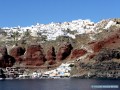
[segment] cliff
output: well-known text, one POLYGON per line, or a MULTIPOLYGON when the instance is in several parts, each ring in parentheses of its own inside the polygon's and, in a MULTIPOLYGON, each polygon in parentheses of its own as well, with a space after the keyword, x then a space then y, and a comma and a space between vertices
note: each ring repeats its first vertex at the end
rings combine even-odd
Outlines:
POLYGON ((70 22, 58 23, 53 23, 45 25, 36 25, 31 28, 32 27, 12 28, 14 29, 4 28, 1 29, 5 32, 1 34, 1 43, 0 54, 1 52, 0 61, 0 67, 17 66, 34 67, 36 66, 41 69, 44 67, 44 68, 49 69, 54 67, 58 67, 61 63, 68 62, 74 62, 74 66, 72 68, 71 75, 74 76, 76 75, 82 77, 112 77, 116 78, 120 77, 120 46, 119 48, 120 40, 120 19, 109 19, 107 20, 103 20, 97 23, 94 23, 88 20, 78 20, 70 22), (24 34, 21 30, 25 30, 24 34), (5 36, 5 33, 9 34, 5 36), (10 33, 10 30, 12 32, 14 33, 10 33), (11 37, 9 35, 13 35, 11 37))

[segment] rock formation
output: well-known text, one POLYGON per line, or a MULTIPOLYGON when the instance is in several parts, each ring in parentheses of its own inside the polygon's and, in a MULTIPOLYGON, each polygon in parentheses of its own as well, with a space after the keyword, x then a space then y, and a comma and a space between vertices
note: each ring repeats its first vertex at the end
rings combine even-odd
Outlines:
POLYGON ((80 57, 81 56, 82 56, 87 53, 87 51, 83 49, 76 49, 72 51, 71 54, 71 59, 80 57))
POLYGON ((66 58, 68 56, 69 56, 73 47, 72 46, 70 43, 66 43, 66 42, 62 44, 59 49, 57 53, 56 58, 58 60, 62 60, 66 58))
POLYGON ((106 61, 113 59, 113 58, 120 59, 120 51, 113 49, 104 49, 102 50, 93 58, 97 61, 101 61, 108 60, 106 61))
POLYGON ((120 34, 120 30, 119 29, 115 31, 110 33, 107 35, 105 35, 107 36, 101 39, 103 40, 99 40, 90 44, 92 44, 92 47, 91 47, 94 52, 99 52, 102 48, 106 48, 106 47, 110 48, 114 48, 118 47, 118 45, 120 42, 120 36, 119 38, 120 34))
POLYGON ((19 60, 19 56, 24 55, 25 51, 25 49, 19 46, 17 46, 13 47, 10 51, 10 55, 14 57, 18 62, 19 60))
POLYGON ((51 46, 47 52, 46 57, 47 61, 54 60, 56 59, 55 50, 55 49, 52 45, 52 48, 51 46))
POLYGON ((4 45, 3 47, 0 47, 0 52, 2 55, 3 56, 8 55, 7 49, 4 45))
POLYGON ((12 66, 15 62, 15 61, 14 57, 13 57, 9 55, 8 56, 7 49, 6 47, 1 47, 0 50, 1 55, 0 60, 0 67, 4 67, 2 68, 12 66))
POLYGON ((38 66, 44 64, 45 60, 46 61, 44 53, 42 47, 39 45, 30 45, 29 47, 28 45, 24 58, 25 56, 25 60, 27 63, 25 64, 30 65, 34 65, 38 66))

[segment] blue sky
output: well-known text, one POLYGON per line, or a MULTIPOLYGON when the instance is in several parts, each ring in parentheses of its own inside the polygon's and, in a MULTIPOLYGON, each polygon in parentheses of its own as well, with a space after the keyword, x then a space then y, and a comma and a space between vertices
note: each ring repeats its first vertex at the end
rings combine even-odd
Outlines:
POLYGON ((51 22, 61 22, 74 20, 79 19, 90 19, 95 22, 99 21, 103 19, 112 18, 119 18, 120 16, 120 10, 119 3, 120 5, 120 0, 0 0, 0 27, 11 27, 20 25, 21 26, 27 26, 34 25, 38 22, 39 23, 47 24, 51 22))

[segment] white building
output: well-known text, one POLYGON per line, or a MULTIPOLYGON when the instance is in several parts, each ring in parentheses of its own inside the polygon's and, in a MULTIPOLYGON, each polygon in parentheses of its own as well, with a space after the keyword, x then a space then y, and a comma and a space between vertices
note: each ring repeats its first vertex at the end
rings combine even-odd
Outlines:
POLYGON ((69 78, 71 69, 70 64, 70 63, 62 63, 59 67, 55 69, 50 71, 47 71, 43 74, 45 75, 49 75, 47 76, 52 78, 53 77, 64 77, 68 76, 69 78))
POLYGON ((36 25, 32 25, 29 27, 19 27, 21 26, 8 28, 6 27, 1 29, 4 29, 8 34, 8 36, 11 31, 14 32, 18 31, 22 37, 24 35, 22 34, 28 30, 30 30, 31 34, 30 32, 31 36, 36 37, 37 37, 37 32, 41 32, 43 36, 44 35, 48 36, 47 37, 47 40, 57 40, 55 39, 59 36, 61 36, 65 35, 65 32, 62 31, 69 29, 71 31, 78 31, 74 34, 72 34, 68 32, 67 33, 66 35, 74 39, 75 39, 75 35, 80 34, 86 33, 93 32, 93 28, 95 27, 93 22, 92 22, 89 20, 84 20, 78 19, 80 20, 74 20, 71 22, 55 23, 51 22, 53 23, 47 24, 41 24, 37 23, 36 25))

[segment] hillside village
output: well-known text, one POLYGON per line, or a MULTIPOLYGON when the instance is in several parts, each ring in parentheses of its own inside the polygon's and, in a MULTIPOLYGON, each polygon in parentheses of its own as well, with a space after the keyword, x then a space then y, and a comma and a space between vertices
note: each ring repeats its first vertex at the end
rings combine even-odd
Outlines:
POLYGON ((120 39, 119 37, 120 33, 120 19, 111 19, 103 20, 97 23, 92 22, 89 20, 84 20, 78 19, 80 20, 74 20, 70 22, 54 23, 53 22, 49 24, 42 24, 36 23, 38 24, 27 27, 1 27, 0 30, 0 65, 1 69, 3 69, 6 75, 6 77, 25 78, 36 78, 45 77, 55 77, 53 78, 62 77, 78 77, 87 78, 91 77, 96 78, 100 77, 113 78, 119 78, 120 76, 120 71, 119 73, 120 65, 120 61, 119 63, 120 55, 119 47, 120 39), (106 69, 103 72, 102 69, 106 69))
MULTIPOLYGON (((20 36, 22 37, 27 30, 31 33, 31 36, 36 37, 37 37, 40 32, 42 36, 43 35, 47 36, 47 40, 54 40, 57 38, 55 37, 66 35, 70 37, 75 38, 75 35, 78 34, 88 33, 92 31, 93 31, 94 25, 95 27, 94 23, 89 20, 75 20, 71 22, 55 23, 53 23, 53 22, 49 24, 41 24, 37 23, 36 25, 33 25, 29 27, 19 27, 21 26, 16 27, 12 27, 10 28, 6 27, 2 28, 6 33, 7 31, 8 36, 10 36, 12 32, 17 32, 21 34, 20 36), (71 31, 75 32, 75 34, 73 33, 73 34, 69 32, 73 32, 71 31), (68 33, 67 31, 68 29, 68 33)), ((20 40, 20 37, 19 38, 20 40)))

